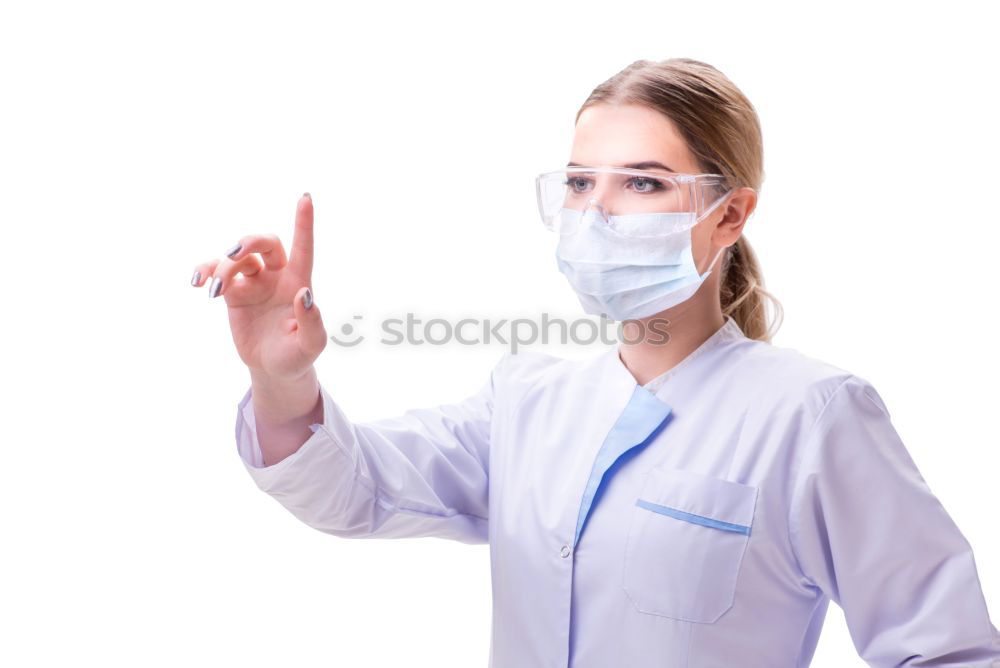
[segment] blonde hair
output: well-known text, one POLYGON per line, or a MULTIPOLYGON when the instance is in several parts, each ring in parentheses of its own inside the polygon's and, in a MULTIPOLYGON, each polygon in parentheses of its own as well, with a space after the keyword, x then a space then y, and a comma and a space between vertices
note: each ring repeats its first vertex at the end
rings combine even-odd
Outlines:
MULTIPOLYGON (((674 122, 703 172, 723 174, 726 188, 750 187, 759 193, 764 178, 762 137, 757 113, 745 95, 721 72, 707 63, 687 58, 674 58, 660 61, 637 60, 595 88, 578 111, 576 121, 585 109, 596 104, 638 104, 661 112, 674 122)), ((765 290, 761 270, 756 256, 745 236, 741 237, 724 252, 721 271, 720 298, 723 314, 732 316, 747 337, 769 342, 780 325, 783 312, 780 302, 765 290), (778 321, 773 323, 766 310, 766 302, 770 302, 778 321)))

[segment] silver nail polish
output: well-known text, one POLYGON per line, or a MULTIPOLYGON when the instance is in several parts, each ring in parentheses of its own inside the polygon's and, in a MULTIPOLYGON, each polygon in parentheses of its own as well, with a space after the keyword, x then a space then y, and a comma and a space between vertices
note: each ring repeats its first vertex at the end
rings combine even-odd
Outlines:
POLYGON ((221 291, 222 285, 222 281, 220 277, 213 277, 213 279, 209 289, 209 297, 212 298, 217 297, 221 291))
POLYGON ((196 270, 193 275, 191 282, 192 287, 193 286, 197 286, 200 281, 201 277, 200 271, 196 270))
POLYGON ((303 295, 303 303, 306 309, 311 309, 313 302, 313 297, 310 289, 308 287, 303 295))
POLYGON ((238 253, 242 248, 242 243, 238 243, 225 252, 227 257, 231 257, 238 253))

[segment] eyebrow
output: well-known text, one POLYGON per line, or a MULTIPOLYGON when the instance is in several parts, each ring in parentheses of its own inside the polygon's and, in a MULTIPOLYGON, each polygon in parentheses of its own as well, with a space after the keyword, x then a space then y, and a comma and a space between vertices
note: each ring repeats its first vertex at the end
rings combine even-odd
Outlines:
MULTIPOLYGON (((641 170, 654 169, 661 169, 669 172, 678 173, 669 167, 657 161, 643 161, 641 162, 624 164, 619 166, 621 167, 641 170)), ((586 166, 571 161, 567 163, 567 167, 577 167, 586 166)))

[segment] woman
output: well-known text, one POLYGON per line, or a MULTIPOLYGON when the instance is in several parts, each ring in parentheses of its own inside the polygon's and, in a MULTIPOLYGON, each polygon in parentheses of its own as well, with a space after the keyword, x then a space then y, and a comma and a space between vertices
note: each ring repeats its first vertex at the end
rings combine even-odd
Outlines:
POLYGON ((772 346, 759 266, 743 232, 763 180, 761 136, 757 114, 745 96, 717 69, 696 60, 637 61, 593 91, 578 114, 569 168, 540 175, 537 184, 541 218, 558 235, 557 262, 588 312, 627 322, 628 340, 587 361, 571 361, 540 353, 505 354, 479 392, 463 401, 368 423, 353 423, 319 383, 313 365, 328 338, 310 289, 313 207, 308 193, 299 202, 290 260, 276 236, 246 236, 220 260, 199 265, 192 283, 199 287, 211 276, 210 296, 225 295, 237 351, 250 370, 252 385, 238 406, 238 452, 256 483, 308 526, 341 537, 434 536, 490 545, 494 597, 491 667, 808 666, 831 598, 843 608, 858 654, 872 666, 1000 666, 1000 635, 989 619, 971 547, 925 483, 896 433, 881 398, 869 381, 790 349, 772 346))

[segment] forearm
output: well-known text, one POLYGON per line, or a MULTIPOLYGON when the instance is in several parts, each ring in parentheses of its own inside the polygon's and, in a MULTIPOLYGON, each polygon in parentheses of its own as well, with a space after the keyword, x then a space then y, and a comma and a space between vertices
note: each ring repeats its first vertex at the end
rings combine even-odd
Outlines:
POLYGON ((308 425, 323 422, 323 407, 315 368, 311 366, 304 375, 295 379, 277 379, 251 371, 252 399, 257 435, 265 466, 270 466, 281 461, 298 450, 313 434, 308 425))

